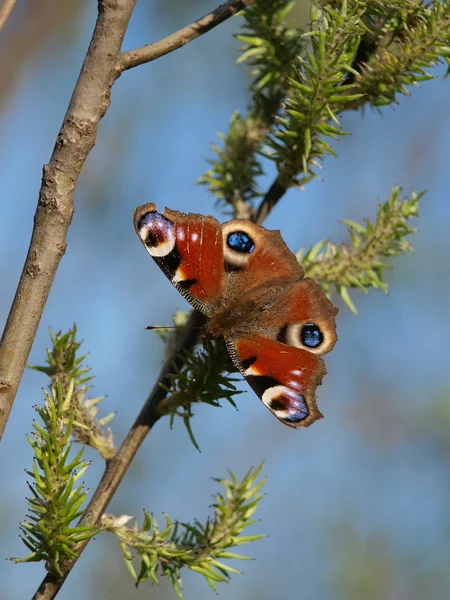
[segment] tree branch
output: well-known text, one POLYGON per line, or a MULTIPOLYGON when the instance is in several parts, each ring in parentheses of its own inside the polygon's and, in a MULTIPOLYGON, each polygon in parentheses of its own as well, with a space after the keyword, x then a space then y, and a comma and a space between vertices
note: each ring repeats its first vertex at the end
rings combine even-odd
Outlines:
MULTIPOLYGON (((167 395, 167 390, 171 385, 172 381, 170 375, 175 368, 181 368, 184 363, 183 351, 192 349, 198 341, 200 331, 206 320, 205 316, 197 311, 193 311, 180 337, 163 366, 155 384, 146 402, 115 456, 109 460, 103 476, 95 491, 93 496, 80 521, 80 526, 97 525, 101 524, 101 518, 128 469, 138 450, 155 423, 161 418, 160 405, 167 395)), ((90 540, 86 540, 79 545, 77 558, 63 565, 63 578, 57 579, 48 574, 42 582, 32 600, 53 600, 90 540)), ((259 218, 255 215, 252 221, 261 224, 267 216, 271 209, 287 190, 275 180, 258 210, 259 218)))
POLYGON ((0 7, 0 31, 2 30, 8 19, 16 4, 17 0, 3 0, 3 6, 0 7))
POLYGON ((283 196, 286 192, 286 188, 281 182, 279 177, 277 177, 265 195, 259 207, 258 207, 252 220, 258 225, 261 225, 271 211, 277 203, 283 196))
MULTIPOLYGON (((207 318, 197 311, 193 311, 180 337, 163 366, 156 382, 146 402, 133 425, 115 456, 109 460, 102 479, 97 487, 93 496, 80 521, 80 526, 93 525, 99 525, 104 512, 127 471, 135 455, 154 424, 161 418, 160 405, 167 395, 167 390, 171 385, 172 381, 169 375, 173 373, 174 367, 182 368, 184 361, 182 351, 192 349, 198 341, 200 331, 207 318)), ((79 557, 90 540, 86 540, 79 545, 77 559, 66 563, 63 567, 63 578, 59 579, 47 575, 42 582, 32 600, 53 600, 76 563, 79 557)), ((254 216, 252 221, 261 224, 267 216, 271 209, 287 190, 275 180, 258 210, 258 216, 254 216)))
POLYGON ((256 0, 229 0, 217 8, 193 23, 177 31, 161 40, 138 49, 126 51, 120 55, 119 60, 118 69, 122 72, 129 69, 152 61, 182 47, 189 42, 202 35, 253 3, 256 0))
POLYGON ((43 176, 29 249, 21 277, 0 344, 0 440, 3 434, 40 320, 57 268, 66 248, 66 234, 72 218, 74 190, 83 165, 96 140, 98 124, 110 105, 110 89, 119 74, 116 67, 124 35, 136 0, 99 0, 99 12, 93 36, 67 111, 57 138, 50 161, 43 169, 43 176))
MULTIPOLYGON (((80 521, 80 526, 100 525, 102 516, 128 469, 138 450, 155 423, 161 418, 160 405, 167 395, 167 390, 171 385, 172 381, 170 374, 177 368, 181 368, 184 363, 183 351, 192 349, 197 343, 201 329, 206 321, 206 317, 197 311, 193 311, 190 316, 182 334, 177 341, 170 355, 166 360, 162 368, 155 384, 146 402, 115 456, 109 460, 103 476, 95 491, 93 496, 80 521)), ((53 600, 59 591, 90 539, 79 544, 77 558, 64 564, 62 568, 63 578, 57 579, 49 574, 44 578, 32 600, 53 600)), ((264 212, 264 218, 270 211, 269 205, 264 212)))

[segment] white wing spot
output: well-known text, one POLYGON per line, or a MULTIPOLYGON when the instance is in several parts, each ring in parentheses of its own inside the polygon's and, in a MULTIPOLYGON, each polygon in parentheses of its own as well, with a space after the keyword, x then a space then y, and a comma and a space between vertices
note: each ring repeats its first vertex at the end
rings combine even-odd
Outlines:
POLYGON ((259 376, 263 373, 254 365, 256 364, 254 364, 244 371, 245 376, 259 376))
POLYGON ((187 278, 185 273, 183 272, 182 267, 178 267, 173 277, 172 278, 172 282, 182 282, 186 280, 187 278))
POLYGON ((157 246, 151 246, 147 245, 148 250, 151 256, 158 257, 163 257, 169 254, 174 249, 175 243, 175 237, 173 236, 173 232, 171 232, 171 235, 169 235, 167 240, 161 243, 157 246))
MULTIPOLYGON (((263 402, 267 407, 271 409, 271 404, 273 400, 282 396, 287 395, 292 397, 293 393, 288 387, 281 385, 277 385, 279 386, 274 386, 270 388, 266 389, 261 398, 263 402)), ((287 412, 285 411, 273 411, 278 415, 279 412, 287 412)))
POLYGON ((144 221, 139 231, 139 235, 149 253, 153 257, 163 257, 169 254, 175 248, 176 240, 173 225, 161 215, 158 214, 146 223, 144 221), (155 246, 150 243, 149 237, 152 233, 155 239, 161 238, 163 240, 155 246))

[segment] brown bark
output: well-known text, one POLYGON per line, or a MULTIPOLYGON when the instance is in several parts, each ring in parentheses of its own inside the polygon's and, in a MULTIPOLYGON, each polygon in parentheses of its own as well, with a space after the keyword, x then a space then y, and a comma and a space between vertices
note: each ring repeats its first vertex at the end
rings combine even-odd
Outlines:
POLYGON ((255 2, 255 0, 229 0, 216 9, 189 25, 179 30, 159 41, 134 50, 127 51, 122 53, 119 68, 123 71, 154 60, 179 48, 207 32, 224 21, 255 2))
POLYGON ((19 284, 0 344, 0 440, 3 434, 55 274, 66 247, 66 234, 72 218, 74 190, 83 165, 96 140, 98 124, 109 106, 110 88, 118 76, 117 65, 123 38, 136 0, 100 0, 98 18, 90 45, 49 162, 43 169, 43 176, 29 249, 19 284))

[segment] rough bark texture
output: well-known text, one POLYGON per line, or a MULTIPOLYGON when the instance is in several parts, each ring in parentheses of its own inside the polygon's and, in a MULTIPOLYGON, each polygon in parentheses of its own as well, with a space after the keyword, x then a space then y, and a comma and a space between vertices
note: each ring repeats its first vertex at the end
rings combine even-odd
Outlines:
POLYGON ((72 218, 74 189, 84 163, 96 140, 98 124, 110 105, 110 88, 119 75, 117 66, 123 38, 136 0, 100 0, 98 17, 90 46, 48 164, 44 166, 43 175, 30 246, 14 301, 0 343, 0 440, 3 434, 55 274, 66 247, 66 234, 72 218))

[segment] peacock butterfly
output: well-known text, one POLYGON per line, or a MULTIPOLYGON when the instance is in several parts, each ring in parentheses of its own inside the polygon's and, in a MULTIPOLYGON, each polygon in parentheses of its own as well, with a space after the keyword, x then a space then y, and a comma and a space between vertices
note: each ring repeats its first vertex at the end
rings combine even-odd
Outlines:
POLYGON ((160 214, 154 204, 150 203, 136 208, 134 215, 134 224, 137 233, 148 252, 175 287, 191 305, 209 317, 204 333, 212 338, 223 336, 229 353, 234 363, 263 402, 280 421, 291 427, 308 426, 323 416, 316 406, 315 391, 326 371, 320 356, 330 351, 336 342, 335 317, 338 311, 326 297, 318 284, 310 278, 304 278, 304 271, 282 239, 279 231, 269 231, 248 221, 234 220, 221 224, 214 217, 195 214, 186 214, 167 209, 160 214))

